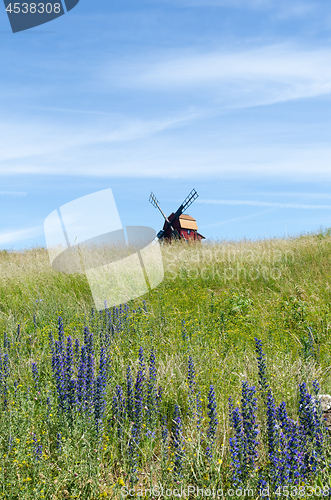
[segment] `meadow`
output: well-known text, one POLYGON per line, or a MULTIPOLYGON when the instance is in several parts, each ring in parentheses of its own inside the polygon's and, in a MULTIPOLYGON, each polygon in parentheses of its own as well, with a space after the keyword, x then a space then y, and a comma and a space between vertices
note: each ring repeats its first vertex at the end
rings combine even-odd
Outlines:
POLYGON ((197 244, 176 243, 162 246, 165 280, 146 296, 115 308, 96 311, 86 276, 60 273, 51 268, 46 248, 0 252, 0 497, 7 499, 175 498, 181 495, 185 498, 314 498, 331 495, 330 440, 315 394, 331 394, 331 232, 323 229, 317 234, 303 235, 295 238, 197 244))

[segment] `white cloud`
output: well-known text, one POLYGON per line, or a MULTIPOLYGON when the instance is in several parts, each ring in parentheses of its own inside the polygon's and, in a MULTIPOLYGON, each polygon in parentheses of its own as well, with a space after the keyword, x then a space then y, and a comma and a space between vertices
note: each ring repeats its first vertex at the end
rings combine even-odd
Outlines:
POLYGON ((198 199, 197 203, 205 204, 218 205, 247 206, 271 207, 274 208, 282 208, 316 210, 331 210, 331 205, 310 205, 306 204, 286 203, 269 202, 245 200, 226 200, 204 199, 198 199))
POLYGON ((197 49, 190 53, 182 51, 182 55, 158 56, 158 60, 143 64, 132 61, 124 67, 120 65, 116 71, 111 70, 112 82, 114 73, 118 74, 117 84, 129 88, 147 89, 154 92, 166 92, 183 91, 190 92, 199 91, 199 100, 206 103, 216 103, 220 108, 267 104, 301 98, 318 96, 331 93, 331 48, 305 49, 286 43, 249 49, 223 50, 199 53, 197 49))
POLYGON ((8 191, 0 191, 0 197, 8 196, 13 197, 24 197, 29 193, 24 192, 8 191))
POLYGON ((113 143, 118 143, 146 138, 165 130, 180 126, 198 116, 198 112, 179 113, 175 116, 150 120, 114 115, 110 115, 108 119, 98 120, 92 120, 88 113, 86 118, 74 123, 64 123, 53 124, 48 120, 26 120, 16 119, 0 123, 0 163, 22 159, 22 171, 26 170, 23 165, 26 159, 42 158, 52 156, 57 153, 63 152, 77 148, 85 148, 92 144, 101 146, 113 143))
POLYGON ((194 7, 211 7, 230 8, 232 9, 272 11, 274 13, 279 13, 281 18, 298 17, 308 14, 317 9, 318 5, 318 0, 313 3, 302 0, 298 1, 292 0, 290 2, 287 0, 159 0, 160 3, 172 3, 177 6, 194 7))
POLYGON ((29 239, 35 237, 40 236, 44 234, 42 225, 33 227, 11 231, 0 233, 0 244, 6 244, 29 239))
POLYGON ((331 179, 331 147, 306 144, 291 148, 281 144, 241 144, 236 135, 232 140, 227 138, 224 144, 216 140, 210 141, 205 138, 201 141, 199 129, 194 131, 190 137, 184 139, 176 130, 170 137, 156 136, 119 143, 96 143, 72 147, 49 154, 14 159, 9 162, 3 161, 0 165, 0 175, 29 173, 45 175, 73 175, 101 177, 179 178, 229 178, 244 177, 266 178, 270 176, 297 180, 312 179, 316 180, 331 179))

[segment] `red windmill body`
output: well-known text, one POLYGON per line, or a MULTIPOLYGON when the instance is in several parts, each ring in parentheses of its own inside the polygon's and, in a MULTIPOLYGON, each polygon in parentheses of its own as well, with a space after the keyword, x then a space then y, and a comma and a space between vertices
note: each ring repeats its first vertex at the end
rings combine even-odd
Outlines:
POLYGON ((199 233, 198 232, 198 227, 195 219, 189 215, 183 213, 195 200, 198 196, 197 192, 193 189, 177 210, 178 211, 171 213, 167 218, 161 209, 158 201, 152 192, 149 200, 153 206, 159 209, 165 220, 163 228, 157 235, 160 240, 165 239, 169 241, 173 239, 182 239, 188 241, 200 241, 206 238, 199 233))

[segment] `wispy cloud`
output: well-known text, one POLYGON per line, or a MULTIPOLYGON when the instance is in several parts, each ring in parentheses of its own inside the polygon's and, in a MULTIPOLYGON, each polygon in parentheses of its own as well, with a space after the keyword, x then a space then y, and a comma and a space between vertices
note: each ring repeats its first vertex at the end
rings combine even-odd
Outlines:
POLYGON ((161 3, 168 3, 188 7, 201 7, 206 8, 215 7, 231 9, 239 9, 245 11, 249 10, 258 11, 268 11, 278 18, 284 19, 307 16, 318 9, 320 3, 319 0, 315 0, 315 2, 300 0, 301 1, 291 0, 291 4, 288 0, 157 0, 161 3))
POLYGON ((239 200, 227 200, 205 199, 198 199, 197 203, 205 204, 218 205, 247 206, 258 206, 262 207, 283 208, 295 209, 314 210, 331 210, 331 205, 311 205, 305 204, 287 203, 265 202, 261 201, 239 200))
POLYGON ((24 197, 29 193, 24 192, 6 191, 0 191, 0 197, 8 196, 11 197, 24 197))
POLYGON ((43 235, 44 234, 42 226, 35 226, 33 227, 0 233, 0 245, 14 243, 18 241, 25 240, 43 235))
POLYGON ((268 213, 269 213, 273 210, 264 210, 264 211, 253 214, 243 216, 229 219, 210 224, 205 224, 201 226, 201 230, 208 228, 215 227, 222 225, 224 225, 231 222, 235 222, 243 220, 252 218, 268 213))
POLYGON ((181 126, 199 116, 199 112, 190 111, 171 116, 163 116, 158 119, 150 120, 122 115, 109 114, 107 119, 96 119, 92 122, 88 112, 86 119, 81 119, 79 123, 70 121, 64 125, 62 121, 57 124, 45 119, 27 120, 23 124, 21 119, 7 121, 0 123, 1 148, 0 153, 0 164, 8 161, 38 158, 78 148, 86 148, 93 145, 100 147, 114 143, 128 142, 149 137, 160 132, 181 126), (16 139, 17 136, 21 137, 19 143, 16 139))
MULTIPOLYGON (((117 84, 132 88, 142 88, 161 92, 185 89, 189 91, 204 89, 205 94, 200 97, 200 101, 211 102, 216 100, 216 104, 220 107, 234 107, 258 105, 329 94, 331 90, 331 67, 329 63, 331 58, 331 47, 308 49, 287 43, 247 49, 240 49, 235 50, 223 49, 216 51, 202 52, 195 48, 194 52, 182 51, 182 55, 158 56, 157 61, 144 64, 132 62, 124 67, 119 67, 117 73, 118 77, 117 84)), ((114 70, 112 69, 111 76, 113 81, 114 70)))

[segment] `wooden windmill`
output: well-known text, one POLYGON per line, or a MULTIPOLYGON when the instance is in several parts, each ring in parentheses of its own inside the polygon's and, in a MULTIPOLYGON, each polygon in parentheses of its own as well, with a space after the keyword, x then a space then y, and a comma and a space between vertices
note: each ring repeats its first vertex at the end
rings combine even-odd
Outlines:
POLYGON ((177 210, 178 211, 171 213, 168 218, 161 209, 158 201, 153 193, 151 193, 149 200, 154 207, 158 208, 165 220, 163 229, 159 231, 157 235, 160 240, 166 239, 170 241, 173 239, 183 239, 187 241, 200 241, 206 238, 198 233, 198 227, 195 219, 183 212, 198 198, 198 194, 194 188, 185 199, 177 210))

